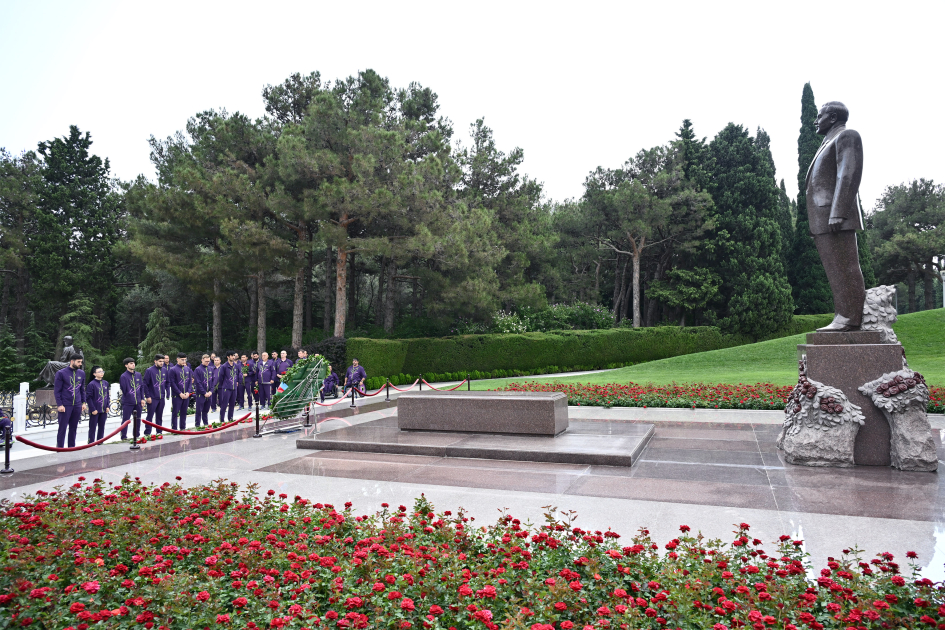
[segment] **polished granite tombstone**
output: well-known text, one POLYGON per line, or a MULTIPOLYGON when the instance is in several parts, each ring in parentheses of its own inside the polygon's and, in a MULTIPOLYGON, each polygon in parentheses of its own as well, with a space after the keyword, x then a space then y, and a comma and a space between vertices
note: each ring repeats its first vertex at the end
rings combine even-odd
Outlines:
POLYGON ((557 436, 568 428, 567 395, 557 392, 475 391, 435 391, 413 392, 401 395, 398 400, 398 425, 401 430, 458 432, 557 436))
POLYGON ((492 434, 438 431, 402 431, 395 416, 321 434, 315 434, 296 440, 296 446, 301 449, 340 451, 445 457, 616 466, 630 467, 636 460, 654 432, 654 425, 641 423, 573 422, 567 430, 557 436, 492 434))
POLYGON ((886 373, 899 371, 903 366, 903 350, 900 344, 882 343, 882 334, 876 331, 811 332, 807 337, 807 344, 798 345, 798 352, 807 356, 807 378, 839 388, 852 403, 859 406, 865 418, 865 424, 860 427, 854 442, 854 461, 856 465, 890 466, 890 427, 882 411, 875 406, 870 398, 861 393, 858 388, 864 384, 886 373))

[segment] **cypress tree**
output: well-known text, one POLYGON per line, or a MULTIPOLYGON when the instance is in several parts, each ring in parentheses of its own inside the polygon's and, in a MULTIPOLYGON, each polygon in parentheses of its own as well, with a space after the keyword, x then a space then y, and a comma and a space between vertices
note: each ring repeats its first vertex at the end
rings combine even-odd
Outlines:
POLYGON ((789 268, 791 251, 793 247, 795 220, 792 202, 787 194, 784 179, 781 179, 779 186, 779 197, 778 222, 781 233, 782 247, 782 260, 786 271, 789 268))
MULTIPOLYGON (((868 289, 878 285, 873 264, 871 249, 870 236, 868 230, 857 233, 858 253, 859 260, 864 279, 865 287, 868 289)), ((861 200, 858 199, 859 208, 861 215, 865 217, 861 200)))
POLYGON ((725 332, 761 337, 774 332, 788 323, 793 311, 791 292, 784 269, 781 254, 781 233, 778 225, 779 197, 766 134, 759 129, 758 138, 752 138, 743 127, 731 123, 714 138, 709 147, 712 157, 713 198, 715 203, 714 228, 707 240, 705 249, 708 266, 723 280, 715 310, 717 321, 725 332))
POLYGON ((821 139, 816 132, 814 125, 818 111, 810 83, 806 83, 803 89, 800 133, 798 140, 798 182, 797 213, 788 274, 797 314, 816 314, 833 312, 833 303, 832 296, 824 269, 809 229, 806 194, 806 177, 808 169, 821 143, 821 139))

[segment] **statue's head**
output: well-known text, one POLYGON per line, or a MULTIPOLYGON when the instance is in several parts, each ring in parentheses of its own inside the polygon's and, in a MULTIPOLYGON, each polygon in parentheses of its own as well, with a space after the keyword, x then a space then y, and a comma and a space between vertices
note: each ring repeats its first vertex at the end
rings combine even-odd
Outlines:
POLYGON ((73 338, 74 337, 66 335, 68 336, 64 336, 64 344, 67 346, 72 345, 73 339, 73 338))
POLYGON ((842 102, 832 101, 822 105, 815 122, 815 126, 818 134, 825 135, 837 124, 845 124, 849 116, 849 110, 842 102))

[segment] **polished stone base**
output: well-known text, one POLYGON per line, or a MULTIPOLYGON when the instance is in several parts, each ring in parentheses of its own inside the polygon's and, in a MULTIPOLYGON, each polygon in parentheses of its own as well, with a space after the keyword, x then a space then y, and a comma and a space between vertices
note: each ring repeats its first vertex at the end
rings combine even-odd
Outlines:
POLYGON ((556 437, 494 434, 488 435, 438 431, 434 432, 400 431, 397 418, 385 418, 352 427, 299 439, 295 443, 300 449, 328 450, 465 458, 615 466, 632 466, 652 435, 655 427, 651 424, 624 423, 574 422, 570 428, 556 437))
POLYGON ((545 392, 477 391, 426 391, 406 393, 400 396, 397 402, 399 428, 404 430, 463 432, 499 434, 517 434, 555 436, 566 430, 568 426, 567 396, 563 393, 545 392))
POLYGON ((854 448, 854 460, 856 465, 890 466, 890 427, 882 411, 875 406, 870 398, 857 390, 860 386, 886 373, 902 369, 902 347, 898 344, 885 344, 859 343, 841 340, 844 335, 864 336, 880 334, 874 331, 860 331, 853 333, 813 333, 808 335, 808 345, 798 345, 799 352, 807 355, 807 374, 808 378, 840 389, 852 403, 861 408, 866 423, 857 432, 854 448), (837 336, 839 343, 835 345, 824 345, 822 337, 827 335, 837 336))

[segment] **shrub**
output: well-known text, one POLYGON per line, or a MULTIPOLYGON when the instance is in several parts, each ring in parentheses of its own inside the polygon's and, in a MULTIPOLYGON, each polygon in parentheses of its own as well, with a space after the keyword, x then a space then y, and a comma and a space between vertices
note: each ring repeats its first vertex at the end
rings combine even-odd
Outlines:
POLYGON ((23 497, 0 515, 0 603, 3 627, 204 628, 460 628, 558 630, 589 628, 773 628, 829 630, 851 627, 934 628, 945 597, 931 580, 921 578, 910 551, 910 573, 904 576, 891 554, 882 553, 869 563, 855 550, 845 550, 815 574, 801 541, 785 535, 769 543, 751 536, 749 523, 736 524, 731 541, 709 540, 682 524, 679 535, 660 547, 645 528, 625 542, 618 533, 585 531, 550 507, 542 525, 530 525, 504 513, 495 524, 480 528, 463 511, 438 513, 422 494, 412 505, 357 516, 350 501, 341 508, 269 491, 260 498, 256 487, 222 481, 186 488, 178 484, 146 485, 126 477, 121 482, 84 484, 80 482, 60 491, 23 497))

